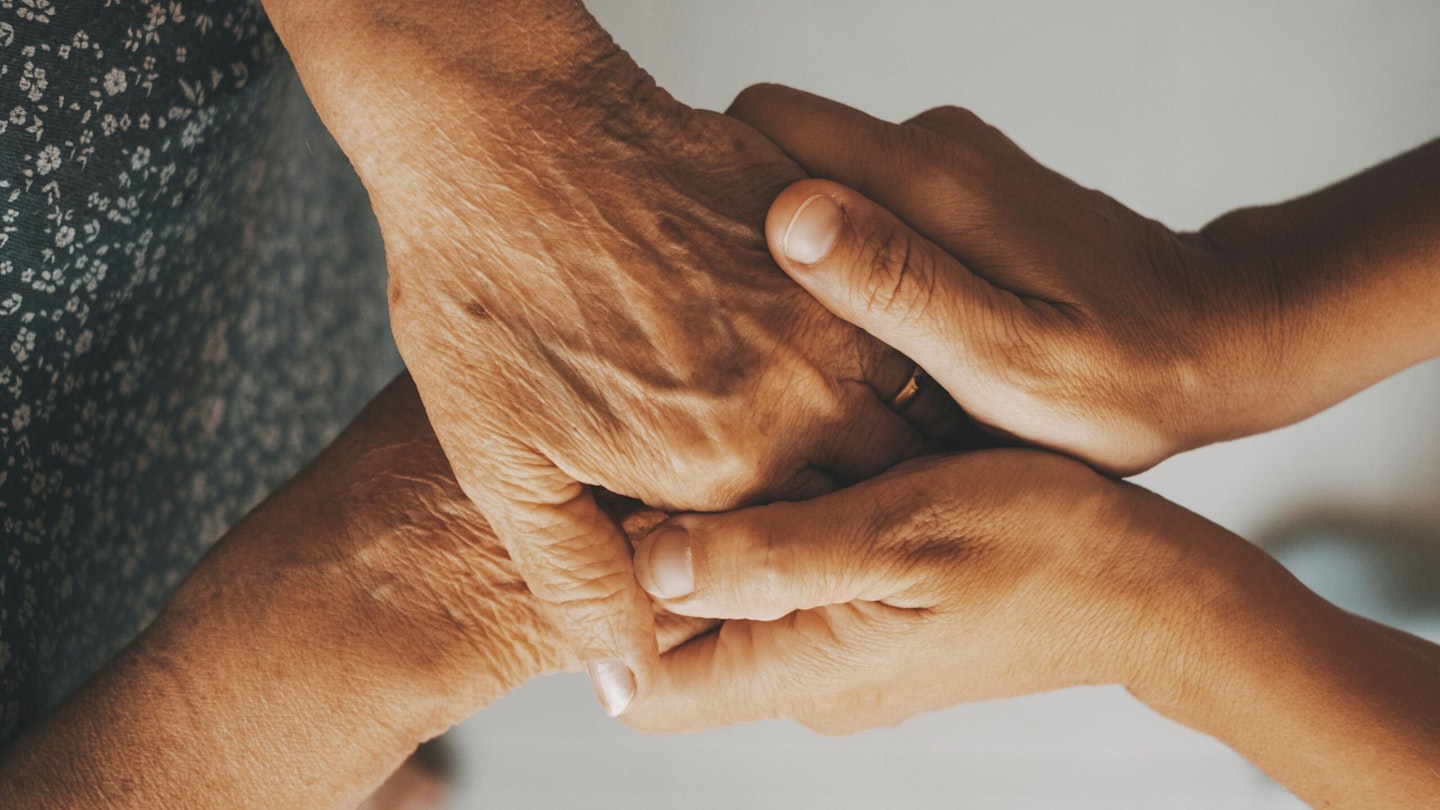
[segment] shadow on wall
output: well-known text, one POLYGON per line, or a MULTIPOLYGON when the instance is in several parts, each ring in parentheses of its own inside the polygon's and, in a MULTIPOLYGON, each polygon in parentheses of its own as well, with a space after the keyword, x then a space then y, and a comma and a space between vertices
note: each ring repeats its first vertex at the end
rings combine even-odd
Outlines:
POLYGON ((1274 555, 1308 586, 1345 609, 1440 642, 1440 506, 1432 508, 1384 509, 1373 506, 1326 505, 1302 510, 1270 526, 1257 537, 1257 543, 1274 555))

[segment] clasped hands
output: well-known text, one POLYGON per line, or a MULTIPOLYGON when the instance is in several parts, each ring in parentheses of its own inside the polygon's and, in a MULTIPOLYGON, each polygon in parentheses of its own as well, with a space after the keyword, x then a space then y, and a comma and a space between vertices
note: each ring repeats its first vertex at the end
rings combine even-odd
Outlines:
POLYGON ((450 469, 523 579, 541 622, 532 626, 549 655, 513 655, 504 683, 584 663, 607 710, 641 729, 691 729, 765 717, 794 717, 824 731, 866 728, 953 703, 1088 684, 1122 684, 1156 710, 1226 741, 1298 793, 1352 799, 1372 783, 1412 792, 1429 744, 1396 746, 1373 717, 1416 716, 1426 690, 1378 685, 1346 662, 1432 654, 1321 601, 1260 550, 1207 521, 1113 476, 1136 472, 1187 449, 1292 423, 1440 350, 1433 329, 1405 327, 1427 311, 1414 274, 1435 256, 1408 224, 1425 221, 1429 197, 1393 178, 1431 168, 1433 148, 1301 201, 1230 213, 1198 232, 1179 234, 1045 168, 969 112, 940 108, 896 126, 813 96, 770 86, 750 90, 723 116, 679 106, 605 41, 580 45, 580 72, 506 74, 479 48, 463 71, 439 70, 431 77, 456 91, 407 95, 378 83, 411 118, 353 121, 322 95, 316 103, 365 180, 386 238, 394 332, 450 469), (676 515, 633 545, 596 496, 604 490, 676 515), (1325 764, 1361 736, 1375 753, 1345 791, 1331 791, 1325 764), (657 615, 724 622, 661 656, 655 633, 657 615), (890 408, 918 365, 932 381, 915 400, 890 408), (1342 703, 1350 722, 1305 723, 1320 702, 1342 703), (413 153, 415 119, 444 129, 413 153), (1285 735, 1304 737, 1305 752, 1286 752, 1285 735))
POLYGON ((904 462, 883 475, 807 500, 667 520, 637 545, 634 563, 639 584, 668 612, 726 622, 661 659, 654 690, 625 714, 628 723, 649 730, 683 730, 772 717, 793 717, 818 730, 845 734, 958 703, 1092 684, 1122 684, 1154 706, 1172 705, 1217 673, 1192 666, 1204 648, 1224 645, 1274 610, 1235 616, 1206 615, 1215 592, 1269 592, 1277 603, 1316 602, 1270 558, 1221 528, 1113 476, 1141 471, 1182 450, 1296 421, 1339 397, 1318 378, 1295 380, 1308 366, 1294 355, 1311 328, 1283 306, 1299 284, 1223 228, 1182 236, 1042 167, 996 130, 964 110, 942 107, 895 126, 818 97, 777 86, 759 86, 744 93, 728 112, 771 139, 815 178, 790 184, 769 208, 765 234, 775 262, 830 312, 907 356, 961 407, 988 446, 904 462))
MULTIPOLYGON (((1334 374, 1328 326, 1311 316, 1318 292, 1225 219, 1197 234, 1178 234, 1046 169, 970 112, 943 107, 896 126, 798 91, 762 86, 742 94, 726 118, 692 110, 640 124, 616 114, 607 123, 615 148, 598 170, 563 150, 541 177, 531 164, 482 189, 488 209, 513 213, 490 241, 462 248, 480 270, 464 279, 419 271, 455 259, 456 243, 430 237, 461 225, 430 208, 398 211, 392 195, 376 195, 391 252, 396 335, 453 469, 591 675, 608 710, 646 728, 682 728, 789 714, 829 729, 864 727, 955 702, 1094 682, 1164 692, 1195 687, 1145 651, 1183 658, 1197 589, 1287 578, 1261 553, 1197 517, 1106 475, 1134 473, 1187 448, 1295 422, 1372 380, 1334 374), (591 493, 596 485, 667 511, 711 512, 775 501, 746 511, 675 518, 632 550, 591 493), (735 621, 659 660, 644 588, 670 612, 735 621), (934 379, 923 399, 894 414, 884 406, 914 365, 934 379), (890 467, 924 451, 969 442, 979 433, 995 444, 1049 449, 978 450, 890 467), (653 151, 656 132, 671 133, 663 160, 653 151), (768 205, 766 243, 750 234, 768 205)), ((504 133, 520 155, 529 134, 504 133)))
POLYGON ((551 181, 545 205, 564 208, 563 224, 597 212, 629 242, 621 254, 601 235, 549 239, 550 222, 507 227, 511 262, 559 262, 526 274, 540 292, 507 291, 485 272, 456 298, 415 294, 403 251, 395 291, 397 334, 460 483, 486 514, 534 593, 589 668, 606 708, 639 728, 681 730, 784 715, 833 732, 894 723, 922 710, 1084 684, 1121 683, 1155 707, 1218 687, 1194 660, 1300 604, 1316 616, 1336 614, 1245 541, 1155 496, 1106 476, 1136 472, 1187 448, 1296 421, 1371 381, 1360 374, 1334 379, 1333 329, 1311 318, 1318 292, 1227 219, 1197 234, 1178 234, 1046 169, 970 112, 943 107, 896 126, 802 92, 765 85, 743 93, 725 120, 692 111, 681 125, 695 141, 732 151, 721 168, 675 174, 653 169, 652 196, 693 200, 638 227, 603 209, 607 190, 551 181), (680 515, 651 532, 632 550, 587 485, 600 485, 680 515), (726 622, 658 659, 644 589, 666 613, 726 622), (932 379, 923 396, 892 413, 883 404, 916 366, 932 379), (771 197, 765 234, 770 257, 751 246, 745 223, 771 197), (438 300, 457 332, 409 320, 438 300), (1268 602, 1241 616, 1212 609, 1264 593, 1268 602), (925 450, 969 444, 966 452, 926 456, 871 476, 925 450), (461 334, 472 353, 438 345, 461 334), (772 258, 805 293, 765 265, 772 258), (668 266, 665 285, 642 277, 668 266), (515 365, 539 356, 545 368, 515 365))
POLYGON ((670 98, 574 3, 264 3, 321 117, 361 174, 386 241, 393 332, 412 379, 398 379, 311 465, 226 533, 142 636, 0 761, 0 795, 25 806, 353 806, 413 749, 524 681, 549 671, 587 667, 609 712, 642 729, 685 730, 766 717, 793 717, 823 731, 850 732, 955 703, 1088 684, 1121 684, 1161 714, 1222 739, 1304 799, 1335 806, 1422 806, 1438 794, 1440 653, 1434 645, 1345 613, 1311 593, 1260 550, 1201 518, 1117 478, 1181 451, 1291 423, 1440 351, 1434 267, 1440 266, 1440 144, 1433 143, 1304 199, 1227 214, 1196 233, 1179 234, 1045 168, 968 112, 940 108, 896 126, 813 96, 772 86, 747 90, 726 116, 690 109, 670 98), (929 382, 908 396, 917 367, 929 382))

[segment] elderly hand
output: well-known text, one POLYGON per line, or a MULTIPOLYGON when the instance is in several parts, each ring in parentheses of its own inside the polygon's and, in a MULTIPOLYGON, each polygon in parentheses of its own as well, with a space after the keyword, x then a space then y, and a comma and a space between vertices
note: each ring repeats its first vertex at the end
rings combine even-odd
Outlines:
MULTIPOLYGON (((416 748, 529 678, 580 664, 526 586, 483 517, 455 483, 410 380, 404 376, 384 390, 323 454, 228 533, 190 575, 147 631, 55 710, 0 753, 0 806, 41 810, 99 806, 113 808, 353 807, 416 748)), ((662 650, 684 641, 713 623, 660 613, 655 617, 662 650)), ((626 532, 641 533, 664 516, 606 498, 606 506, 626 532)))
POLYGON ((1414 177, 1440 178, 1440 151, 1435 144, 1331 189, 1285 205, 1234 212, 1197 233, 1180 234, 1038 164, 998 131, 956 107, 933 109, 899 126, 882 122, 842 105, 784 87, 760 86, 741 94, 729 112, 767 135, 817 178, 792 185, 773 203, 767 226, 769 244, 781 267, 828 308, 916 360, 979 422, 994 432, 1067 453, 1112 473, 1138 472, 1181 450, 1294 422, 1440 350, 1440 335, 1431 318, 1440 288, 1431 281, 1440 253, 1440 204, 1414 177))
POLYGON ((590 495, 594 485, 667 509, 717 510, 773 498, 807 496, 874 474, 921 449, 922 433, 885 406, 914 369, 906 359, 828 313, 773 266, 759 228, 770 200, 804 172, 769 141, 736 120, 683 107, 665 94, 572 2, 457 4, 441 15, 434 4, 338 2, 319 23, 303 5, 272 0, 268 5, 318 108, 366 183, 387 243, 394 333, 457 478, 494 526, 532 590, 551 607, 587 661, 607 710, 619 714, 643 685, 656 657, 647 598, 634 582, 629 545, 590 495))
POLYGON ((1240 538, 1136 486, 1107 479, 1074 460, 1035 450, 1004 449, 919 459, 876 478, 807 502, 780 503, 715 515, 684 515, 659 525, 636 548, 637 576, 665 608, 682 615, 728 619, 717 632, 699 637, 663 657, 655 691, 627 712, 626 722, 645 730, 689 730, 768 718, 793 718, 829 734, 897 723, 916 713, 957 704, 1091 684, 1121 684, 1157 711, 1227 742, 1301 797, 1323 807, 1424 806, 1440 789, 1433 763, 1440 757, 1440 647, 1343 612, 1306 589, 1271 558, 1240 538))
MULTIPOLYGON (((436 734, 528 679, 564 669, 578 669, 584 661, 556 629, 542 603, 529 590, 494 530, 457 484, 408 373, 393 381, 315 461, 238 525, 168 608, 173 612, 205 609, 217 574, 257 583, 257 596, 246 604, 265 605, 258 594, 289 590, 314 594, 323 608, 284 617, 292 626, 307 620, 346 625, 347 655, 376 657, 369 670, 392 674, 412 695, 445 697, 442 714, 429 731, 436 734), (363 596, 349 606, 340 598, 353 590, 363 596), (344 581, 344 591, 329 580, 344 581)), ((663 513, 598 490, 598 507, 618 528, 627 545, 667 517, 663 513)), ((672 615, 647 601, 647 611, 653 614, 659 648, 666 651, 711 626, 711 622, 672 615)), ((347 700, 347 685, 313 683, 319 692, 347 700)), ((237 588, 231 579, 221 579, 224 589, 237 588)))

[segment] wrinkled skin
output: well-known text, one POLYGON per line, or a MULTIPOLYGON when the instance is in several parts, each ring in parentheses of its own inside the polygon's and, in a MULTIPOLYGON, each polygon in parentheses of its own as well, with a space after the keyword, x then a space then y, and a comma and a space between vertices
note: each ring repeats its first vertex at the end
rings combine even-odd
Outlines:
MULTIPOLYGON (((339 568, 369 596, 361 608, 337 617, 365 631, 351 642, 360 650, 380 652, 401 678, 421 681, 432 673, 439 679, 428 686, 458 703, 447 722, 458 722, 494 697, 538 675, 579 667, 583 662, 552 623, 544 607, 526 585, 493 528, 458 486, 408 374, 403 374, 384 389, 321 456, 247 518, 235 533, 241 537, 269 534, 274 542, 224 543, 206 563, 275 580, 269 587, 299 588, 320 594, 335 590, 309 569, 313 565, 326 577, 339 568), (274 571, 318 579, 285 583, 274 571), (287 539, 296 536, 311 538, 302 544, 287 539)), ((667 515, 604 491, 596 491, 597 504, 631 544, 667 515)), ((674 616, 652 605, 660 649, 669 649, 709 627, 711 623, 674 616)), ((172 609, 180 612, 203 598, 202 583, 184 589, 172 609)), ((321 621, 333 621, 343 610, 318 611, 321 621)), ((344 697, 344 687, 336 686, 336 698, 344 697)))
MULTIPOLYGON (((507 550, 455 482, 408 375, 403 375, 376 397, 359 417, 304 470, 254 509, 207 554, 148 629, 55 710, 29 729, 0 755, 0 806, 34 808, 119 808, 354 807, 426 739, 431 739, 527 680, 581 663, 509 560, 507 550)), ((603 505, 623 530, 636 537, 665 516, 606 495, 603 505)), ((655 620, 661 648, 667 650, 714 623, 659 613, 655 620)))
POLYGON ((357 10, 359 42, 348 47, 323 35, 329 25, 295 4, 270 2, 277 26, 322 117, 363 178, 385 237, 394 335, 458 481, 495 527, 534 593, 548 604, 585 659, 622 663, 634 679, 601 700, 616 714, 644 687, 656 656, 647 598, 634 582, 628 544, 590 494, 595 485, 663 509, 717 510, 775 498, 808 496, 876 473, 922 449, 923 433, 883 404, 907 381, 914 364, 823 309, 773 266, 760 227, 773 196, 805 173, 768 140, 737 120, 687 108, 665 94, 574 3, 456 4, 448 15, 434 8, 382 1, 357 10))

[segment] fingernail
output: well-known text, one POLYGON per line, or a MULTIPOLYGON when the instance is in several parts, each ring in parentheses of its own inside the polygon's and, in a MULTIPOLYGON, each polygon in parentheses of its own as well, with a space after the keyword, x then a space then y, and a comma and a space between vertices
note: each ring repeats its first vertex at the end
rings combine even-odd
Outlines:
POLYGON ((784 236, 783 249, 786 256, 794 262, 805 265, 813 265, 823 260, 830 252, 838 238, 844 219, 843 211, 833 198, 823 194, 818 194, 806 200, 795 212, 784 236))
POLYGON ((678 527, 670 527, 661 530, 651 541, 648 552, 649 586, 647 590, 652 596, 671 599, 685 596, 693 592, 695 588, 690 537, 687 531, 678 527))
POLYGON ((602 707, 613 718, 624 712, 634 697, 636 688, 634 675, 627 665, 619 659, 590 660, 586 665, 587 671, 602 707))

